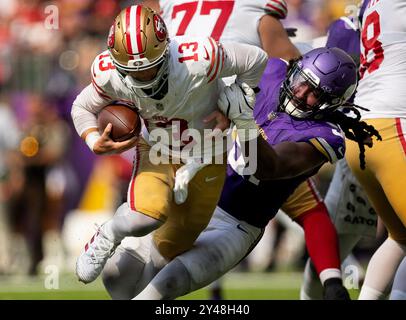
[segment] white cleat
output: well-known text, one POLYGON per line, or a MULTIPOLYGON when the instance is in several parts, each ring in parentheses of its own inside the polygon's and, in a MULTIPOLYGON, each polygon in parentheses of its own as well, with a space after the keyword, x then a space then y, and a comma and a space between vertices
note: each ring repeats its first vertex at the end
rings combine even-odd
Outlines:
POLYGON ((99 276, 103 269, 109 257, 113 255, 116 248, 118 244, 115 244, 113 240, 109 239, 106 234, 102 231, 102 227, 99 227, 96 225, 98 227, 97 232, 93 236, 90 241, 86 244, 84 252, 78 257, 76 264, 76 273, 80 281, 86 284, 92 282, 99 276))

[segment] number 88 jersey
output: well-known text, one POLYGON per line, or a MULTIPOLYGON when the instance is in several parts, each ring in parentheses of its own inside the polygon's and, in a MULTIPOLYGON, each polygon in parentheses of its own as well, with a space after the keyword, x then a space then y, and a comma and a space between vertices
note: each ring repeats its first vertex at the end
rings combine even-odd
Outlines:
POLYGON ((258 33, 258 24, 262 16, 269 14, 274 16, 279 19, 285 18, 287 14, 287 6, 285 0, 194 0, 160 0, 160 6, 162 11, 161 15, 167 25, 170 37, 182 35, 197 36, 209 36, 213 38, 217 41, 234 41, 253 45, 261 47, 261 42, 258 33))
POLYGON ((370 0, 363 16, 361 35, 361 62, 360 71, 361 79, 357 91, 355 103, 370 109, 370 111, 362 111, 363 119, 378 118, 387 118, 406 117, 406 76, 406 18, 406 0, 370 0))

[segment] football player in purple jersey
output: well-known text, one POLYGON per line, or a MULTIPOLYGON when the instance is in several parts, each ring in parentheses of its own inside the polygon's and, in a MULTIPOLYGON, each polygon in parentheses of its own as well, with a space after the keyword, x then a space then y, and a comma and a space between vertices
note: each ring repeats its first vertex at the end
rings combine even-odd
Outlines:
MULTIPOLYGON (((256 142, 258 152, 254 154, 249 153, 247 162, 257 160, 257 171, 249 175, 243 170, 229 166, 220 201, 208 226, 198 238, 193 248, 175 258, 165 266, 135 299, 172 299, 203 287, 224 274, 231 269, 253 249, 261 237, 264 228, 275 215, 281 206, 300 183, 317 172, 324 163, 329 162, 333 163, 344 157, 345 148, 344 134, 350 139, 357 141, 360 147, 360 165, 364 168, 365 162, 363 157, 365 145, 372 146, 371 136, 380 137, 378 132, 371 126, 359 121, 358 116, 352 119, 336 109, 345 104, 354 92, 357 85, 357 67, 349 55, 337 48, 319 48, 311 51, 289 65, 281 59, 269 59, 268 63, 259 85, 260 90, 255 101, 254 92, 243 84, 234 84, 225 89, 219 100, 219 108, 236 124, 237 129, 254 130, 260 135, 250 140, 245 132, 238 131, 238 137, 233 154, 237 154, 256 142)), ((349 299, 348 294, 339 278, 329 287, 342 292, 335 298, 349 299)), ((356 115, 360 113, 351 105, 356 115)))

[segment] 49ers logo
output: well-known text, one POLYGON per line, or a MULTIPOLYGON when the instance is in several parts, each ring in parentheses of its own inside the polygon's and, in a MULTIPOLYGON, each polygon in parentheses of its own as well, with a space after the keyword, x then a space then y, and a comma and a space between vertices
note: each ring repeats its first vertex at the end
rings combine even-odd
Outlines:
POLYGON ((115 39, 115 25, 113 24, 110 29, 109 32, 107 44, 109 48, 113 48, 114 47, 115 39))
POLYGON ((158 15, 154 15, 153 19, 154 21, 154 26, 155 32, 157 39, 161 42, 166 40, 167 36, 167 31, 166 26, 162 18, 158 15))

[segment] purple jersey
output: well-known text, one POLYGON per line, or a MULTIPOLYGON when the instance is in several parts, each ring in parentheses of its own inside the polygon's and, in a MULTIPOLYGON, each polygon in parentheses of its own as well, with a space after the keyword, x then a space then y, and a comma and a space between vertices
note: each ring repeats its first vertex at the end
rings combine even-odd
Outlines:
MULTIPOLYGON (((333 124, 321 121, 296 119, 278 110, 281 85, 287 74, 287 65, 282 59, 269 59, 259 85, 260 91, 257 96, 254 115, 256 121, 268 143, 273 146, 285 141, 298 142, 306 142, 313 146, 326 157, 326 161, 333 163, 344 157, 345 145, 344 138, 339 128, 333 124)), ((282 205, 293 192, 298 185, 317 172, 319 167, 312 172, 294 178, 268 181, 259 181, 249 176, 240 176, 228 165, 227 176, 220 200, 218 205, 228 213, 255 226, 262 228, 272 219, 282 205)))
POLYGON ((347 17, 346 17, 335 20, 330 26, 328 32, 328 39, 327 37, 326 47, 337 47, 345 51, 354 57, 358 57, 357 59, 359 62, 360 48, 360 30, 347 17))

